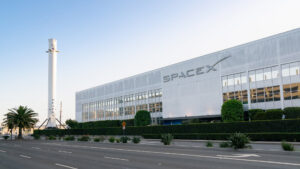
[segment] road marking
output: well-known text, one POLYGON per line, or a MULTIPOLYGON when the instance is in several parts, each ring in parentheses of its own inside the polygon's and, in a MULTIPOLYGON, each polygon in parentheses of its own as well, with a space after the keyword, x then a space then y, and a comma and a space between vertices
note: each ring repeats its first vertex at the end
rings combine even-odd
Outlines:
POLYGON ((251 157, 261 157, 261 156, 254 154, 235 154, 231 155, 215 155, 219 157, 236 158, 240 158, 251 157))
POLYGON ((34 149, 41 149, 38 147, 31 147, 34 149))
POLYGON ((104 158, 116 160, 126 161, 130 161, 128 159, 124 159, 111 157, 104 156, 104 158))
POLYGON ((59 150, 59 152, 64 153, 69 153, 69 154, 73 152, 63 151, 59 150))
POLYGON ((0 151, 1 152, 5 153, 7 151, 1 150, 0 151))
POLYGON ((24 155, 20 155, 20 157, 26 158, 30 159, 31 157, 24 155))
MULTIPOLYGON (((235 158, 223 157, 209 156, 203 155, 189 154, 173 153, 163 152, 149 151, 143 150, 125 149, 112 148, 98 147, 82 146, 78 145, 60 145, 62 146, 82 148, 87 148, 105 150, 113 150, 120 151, 135 152, 142 153, 161 154, 168 155, 185 156, 203 158, 208 158, 224 160, 224 159, 231 160, 239 161, 254 162, 264 163, 273 164, 287 165, 296 166, 300 166, 300 163, 290 163, 286 162, 270 161, 259 160, 245 159, 235 158)), ((57 145, 56 143, 42 143, 44 144, 48 144, 57 145)))
POLYGON ((61 167, 63 167, 73 169, 78 169, 70 166, 69 166, 57 163, 54 164, 61 167))

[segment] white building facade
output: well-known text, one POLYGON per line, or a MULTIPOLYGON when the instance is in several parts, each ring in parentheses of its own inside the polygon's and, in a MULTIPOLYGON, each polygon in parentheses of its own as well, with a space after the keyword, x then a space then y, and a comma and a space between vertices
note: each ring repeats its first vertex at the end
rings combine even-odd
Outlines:
POLYGON ((286 108, 284 107, 300 106, 300 29, 293 30, 217 52, 144 73, 120 80, 88 89, 76 93, 76 120, 80 122, 103 120, 115 120, 132 119, 138 110, 147 110, 151 112, 153 123, 158 123, 160 119, 214 115, 220 115, 223 102, 230 99, 239 99, 243 104, 245 110, 258 108, 265 109, 286 108))

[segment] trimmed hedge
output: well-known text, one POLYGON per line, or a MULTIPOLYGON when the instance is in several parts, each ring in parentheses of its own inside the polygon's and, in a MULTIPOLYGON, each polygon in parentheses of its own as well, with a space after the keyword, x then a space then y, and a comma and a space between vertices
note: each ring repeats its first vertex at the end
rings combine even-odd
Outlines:
POLYGON ((232 99, 234 100, 229 100, 223 103, 223 104, 221 108, 221 112, 222 120, 225 122, 231 122, 238 121, 242 121, 244 117, 243 105, 242 104, 239 100, 236 100, 232 99))
POLYGON ((288 119, 293 119, 300 118, 300 107, 288 107, 284 109, 285 115, 286 115, 285 118, 288 119))
MULTIPOLYGON (((156 134, 160 135, 166 133, 203 133, 201 134, 208 133, 233 133, 237 132, 246 133, 259 133, 282 132, 300 132, 300 119, 295 119, 291 120, 282 120, 262 121, 242 122, 220 123, 206 123, 183 125, 157 126, 135 127, 126 127, 126 135, 137 135, 152 134, 156 134)), ((121 127, 114 127, 112 128, 85 129, 76 129, 54 130, 35 130, 33 134, 46 135, 61 135, 59 136, 66 135, 122 135, 123 132, 121 127)))
MULTIPOLYGON (((280 141, 284 140, 289 141, 300 141, 300 133, 282 133, 278 132, 280 133, 244 133, 253 141, 280 141)), ((188 134, 182 133, 175 133, 173 135, 175 139, 194 139, 213 140, 227 140, 232 133, 186 133, 188 134)), ((161 135, 157 134, 143 134, 145 135, 141 135, 146 139, 160 139, 161 137, 161 135)))
POLYGON ((126 122, 126 126, 134 126, 134 119, 129 119, 131 120, 110 120, 100 121, 96 121, 88 122, 78 123, 78 129, 96 129, 110 127, 120 127, 122 126, 122 122, 124 121, 126 122))
POLYGON ((253 120, 278 120, 282 119, 282 117, 284 113, 285 112, 279 109, 268 109, 270 110, 266 110, 265 112, 260 111, 255 113, 253 120))
POLYGON ((251 120, 253 120, 255 115, 258 113, 262 113, 265 111, 261 109, 251 109, 249 110, 248 111, 248 115, 251 120))

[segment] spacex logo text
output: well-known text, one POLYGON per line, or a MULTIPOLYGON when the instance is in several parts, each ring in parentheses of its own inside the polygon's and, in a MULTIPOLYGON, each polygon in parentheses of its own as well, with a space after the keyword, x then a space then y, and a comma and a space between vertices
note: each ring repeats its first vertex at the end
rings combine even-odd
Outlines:
POLYGON ((169 75, 163 76, 163 82, 166 83, 172 81, 176 79, 187 78, 195 76, 205 74, 203 73, 208 73, 212 71, 217 71, 217 69, 215 67, 217 64, 232 56, 228 56, 226 57, 225 57, 216 62, 215 64, 211 65, 202 66, 197 68, 191 69, 177 73, 173 73, 169 75))

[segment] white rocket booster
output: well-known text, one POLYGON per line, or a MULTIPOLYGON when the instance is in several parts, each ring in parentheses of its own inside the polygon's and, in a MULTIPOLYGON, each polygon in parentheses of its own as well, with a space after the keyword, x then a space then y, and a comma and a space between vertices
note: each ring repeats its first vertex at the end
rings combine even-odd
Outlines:
POLYGON ((49 54, 48 73, 48 118, 49 120, 46 127, 48 128, 51 127, 56 127, 56 120, 55 116, 56 108, 56 82, 57 64, 57 53, 60 51, 57 51, 57 40, 55 39, 49 39, 49 48, 47 52, 49 54))

